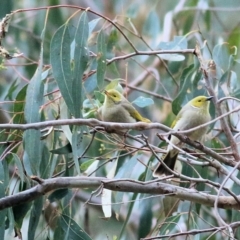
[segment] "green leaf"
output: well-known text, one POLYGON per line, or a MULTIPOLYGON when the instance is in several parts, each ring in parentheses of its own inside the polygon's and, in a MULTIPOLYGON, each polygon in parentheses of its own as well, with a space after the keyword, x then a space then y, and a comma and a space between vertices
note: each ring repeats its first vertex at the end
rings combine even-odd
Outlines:
POLYGON ((156 39, 158 34, 159 34, 160 28, 160 20, 158 14, 157 15, 156 11, 152 11, 148 13, 147 18, 143 25, 143 34, 148 36, 154 39, 156 39))
POLYGON ((134 193, 130 201, 131 201, 128 211, 126 218, 121 229, 118 239, 122 239, 122 236, 126 228, 127 224, 132 212, 134 205, 138 195, 138 193, 134 193))
POLYGON ((128 16, 126 17, 132 18, 136 18, 139 11, 139 7, 140 7, 139 3, 135 2, 133 2, 127 9, 126 15, 128 16))
POLYGON ((94 91, 94 95, 97 100, 101 103, 103 103, 105 98, 105 95, 102 93, 98 91, 94 91))
POLYGON ((13 212, 12 208, 8 208, 7 210, 8 210, 7 218, 5 222, 5 228, 8 229, 9 234, 13 233, 15 223, 14 219, 13 212))
POLYGON ((105 57, 110 58, 111 58, 115 56, 115 53, 114 52, 117 44, 119 40, 118 35, 118 33, 116 29, 114 28, 111 32, 108 38, 107 43, 107 56, 105 57))
MULTIPOLYGON (((43 57, 43 42, 41 45, 41 49, 39 61, 39 65, 33 77, 27 87, 26 100, 24 111, 25 119, 27 123, 32 123, 41 121, 40 108, 43 103, 43 95, 44 91, 42 79, 43 57)), ((25 131, 23 136, 24 148, 24 164, 29 168, 26 168, 28 174, 32 174, 36 175, 41 176, 39 170, 40 163, 42 159, 42 143, 40 139, 41 135, 39 130, 30 129, 25 131)), ((42 32, 42 36, 44 39, 45 27, 42 32)))
POLYGON ((69 29, 67 25, 62 25, 56 32, 53 37, 51 41, 50 50, 50 60, 52 67, 53 75, 58 84, 59 89, 71 113, 74 114, 74 104, 72 96, 72 78, 70 62, 71 62, 70 55, 70 49, 71 41, 69 29))
POLYGON ((80 175, 79 161, 78 158, 80 156, 81 144, 81 143, 83 139, 83 135, 82 126, 73 126, 72 143, 72 148, 73 158, 78 175, 80 175))
POLYGON ((226 41, 228 42, 230 46, 238 46, 240 41, 240 34, 239 27, 237 26, 231 31, 230 31, 228 40, 226 41))
MULTIPOLYGON (((140 156, 138 154, 134 154, 132 158, 127 161, 126 160, 122 166, 121 166, 116 175, 115 178, 116 179, 130 178, 132 175, 132 169, 136 166, 137 162, 137 158, 140 156)), ((115 195, 115 202, 121 202, 123 201, 123 197, 124 193, 122 192, 117 192, 115 195)), ((121 205, 120 204, 115 204, 112 206, 114 210, 118 217, 119 213, 120 215, 120 211, 121 205)))
POLYGON ((15 100, 13 111, 14 109, 14 114, 13 123, 17 124, 21 124, 25 123, 24 114, 23 115, 25 104, 25 99, 28 85, 25 85, 18 93, 16 97, 16 102, 15 100))
POLYGON ((49 178, 50 177, 49 174, 51 170, 49 169, 51 169, 50 165, 51 167, 51 162, 49 150, 47 146, 45 145, 43 145, 42 157, 42 161, 41 159, 39 170, 41 177, 45 179, 45 178, 49 178))
POLYGON ((181 214, 180 214, 173 216, 169 217, 164 220, 164 224, 162 224, 162 225, 159 229, 159 235, 164 235, 169 234, 176 229, 176 226, 179 221, 181 216, 183 215, 181 214))
MULTIPOLYGON (((22 204, 21 204, 17 206, 12 207, 14 218, 16 223, 16 227, 20 229, 22 225, 23 220, 27 213, 31 207, 32 203, 27 202, 22 204)), ((23 191, 27 189, 27 185, 28 185, 25 181, 23 188, 21 190, 23 191)))
POLYGON ((39 130, 31 129, 24 132, 23 137, 25 151, 24 152, 23 159, 24 167, 28 175, 34 175, 41 176, 40 173, 40 163, 42 159, 42 153, 43 145, 41 139, 40 141, 41 135, 41 134, 39 130))
POLYGON ((41 66, 39 66, 36 72, 28 85, 26 95, 26 101, 24 111, 25 119, 27 123, 32 123, 41 121, 40 120, 40 108, 43 103, 43 92, 44 90, 41 76, 42 72, 41 66))
POLYGON ((80 165, 80 168, 81 172, 85 172, 92 163, 96 161, 97 160, 92 159, 87 161, 86 161, 80 165))
MULTIPOLYGON (((0 198, 6 197, 5 196, 5 184, 6 184, 4 180, 5 180, 5 176, 4 169, 1 161, 0 163, 0 198)), ((7 209, 3 209, 5 210, 1 210, 0 213, 0 226, 4 225, 5 220, 5 216, 7 212, 7 209)))
MULTIPOLYGON (((168 42, 161 42, 158 47, 159 48, 162 50, 178 50, 187 49, 187 41, 186 36, 175 36, 173 40, 174 41, 168 42)), ((182 61, 186 58, 185 57, 184 55, 176 54, 159 54, 159 56, 163 59, 170 61, 182 61)))
POLYGON ((95 19, 94 19, 90 21, 89 21, 88 25, 89 29, 89 33, 90 35, 98 23, 102 18, 97 18, 95 19))
POLYGON ((106 58, 106 37, 103 31, 100 31, 97 40, 98 57, 97 76, 97 80, 99 89, 102 89, 103 87, 105 71, 106 71, 106 63, 107 65, 106 58))
POLYGON ((149 98, 146 98, 141 96, 139 97, 132 102, 133 103, 137 105, 139 107, 143 108, 150 105, 154 104, 154 103, 153 99, 149 98))
POLYGON ((152 199, 147 199, 149 200, 141 201, 140 204, 139 209, 141 209, 139 222, 138 233, 138 239, 141 239, 146 237, 149 233, 151 229, 153 215, 152 208, 152 199))
POLYGON ((59 28, 53 37, 51 42, 50 51, 50 59, 52 66, 53 71, 53 75, 58 84, 59 88, 64 99, 71 113, 77 118, 81 117, 82 93, 82 77, 87 66, 89 56, 88 55, 87 43, 88 35, 88 21, 86 12, 83 12, 80 17, 76 28, 73 27, 66 24, 59 28))
POLYGON ((6 93, 5 99, 8 99, 12 101, 14 98, 14 96, 13 95, 15 91, 18 87, 19 84, 16 79, 11 85, 8 90, 7 95, 6 93))
POLYGON ((72 153, 72 147, 70 143, 68 143, 64 146, 56 149, 50 150, 51 153, 56 154, 67 154, 72 153))
POLYGON ((56 190, 52 193, 50 194, 48 198, 50 202, 53 202, 57 200, 60 200, 68 194, 69 191, 66 187, 66 189, 60 189, 56 190))
POLYGON ((28 233, 28 239, 35 239, 35 235, 38 225, 39 220, 42 212, 43 202, 43 197, 39 197, 38 199, 34 200, 31 210, 29 222, 28 233))
POLYGON ((216 65, 219 67, 225 72, 228 70, 229 64, 229 49, 228 51, 229 45, 226 43, 221 43, 223 44, 216 45, 213 50, 213 59, 216 65))
POLYGON ((81 95, 82 95, 82 79, 84 72, 87 67, 87 65, 89 58, 88 50, 87 46, 87 42, 89 31, 87 13, 84 11, 81 15, 78 22, 77 27, 74 38, 75 42, 74 61, 73 75, 72 88, 72 95, 74 106, 74 115, 77 119, 81 117, 81 110, 83 98, 81 95))
POLYGON ((92 240, 92 239, 77 223, 72 219, 68 216, 66 215, 62 215, 60 219, 59 223, 65 234, 65 236, 60 239, 64 239, 79 240, 92 240))
POLYGON ((182 103, 183 103, 185 99, 186 101, 187 91, 191 85, 191 76, 194 70, 194 64, 191 64, 191 65, 183 70, 180 80, 180 90, 177 96, 174 100, 172 104, 172 112, 176 115, 177 115, 181 108, 182 103))
MULTIPOLYGON (((3 240, 4 240, 5 232, 5 228, 4 224, 0 226, 0 239, 3 240)), ((2 216, 0 213, 0 217, 4 217, 3 218, 4 220, 5 216, 2 216)))
POLYGON ((115 89, 122 94, 123 93, 123 89, 119 82, 119 79, 115 79, 111 81, 105 88, 105 90, 115 89))
POLYGON ((18 170, 18 174, 21 180, 22 185, 24 181, 24 171, 22 163, 19 157, 17 157, 19 156, 13 153, 11 153, 13 157, 13 159, 16 165, 18 170))

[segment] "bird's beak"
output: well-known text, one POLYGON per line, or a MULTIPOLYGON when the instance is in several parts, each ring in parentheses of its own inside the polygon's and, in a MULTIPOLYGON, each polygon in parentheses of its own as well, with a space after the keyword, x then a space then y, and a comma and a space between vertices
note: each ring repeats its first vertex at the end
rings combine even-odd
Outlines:
POLYGON ((212 96, 211 96, 206 99, 208 101, 209 101, 214 97, 212 96))
POLYGON ((109 96, 109 94, 105 89, 104 93, 105 95, 109 96))

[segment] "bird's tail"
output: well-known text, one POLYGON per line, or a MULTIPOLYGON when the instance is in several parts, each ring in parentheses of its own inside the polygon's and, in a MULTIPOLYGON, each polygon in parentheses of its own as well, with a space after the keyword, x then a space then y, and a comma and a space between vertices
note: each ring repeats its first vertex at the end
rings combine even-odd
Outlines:
MULTIPOLYGON (((178 155, 178 151, 175 149, 171 149, 173 150, 168 151, 163 160, 164 163, 172 170, 174 170, 175 165, 178 155)), ((153 177, 159 177, 165 174, 166 175, 171 175, 171 172, 166 168, 165 168, 163 164, 159 163, 153 173, 153 177)))

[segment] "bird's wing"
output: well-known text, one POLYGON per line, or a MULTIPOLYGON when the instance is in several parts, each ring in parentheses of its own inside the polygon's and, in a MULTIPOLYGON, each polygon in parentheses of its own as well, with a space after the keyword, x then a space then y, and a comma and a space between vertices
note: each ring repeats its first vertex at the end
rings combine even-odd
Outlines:
POLYGON ((171 128, 174 128, 176 125, 178 121, 179 123, 179 121, 182 117, 182 109, 178 114, 175 119, 172 123, 171 128))
POLYGON ((131 117, 135 119, 136 121, 140 121, 142 120, 142 116, 140 114, 130 103, 126 103, 122 102, 123 107, 124 107, 131 117))
POLYGON ((141 122, 151 123, 151 121, 149 119, 142 117, 140 113, 131 105, 132 104, 128 102, 124 103, 126 102, 122 102, 122 105, 127 112, 128 112, 131 117, 137 121, 143 121, 141 122))

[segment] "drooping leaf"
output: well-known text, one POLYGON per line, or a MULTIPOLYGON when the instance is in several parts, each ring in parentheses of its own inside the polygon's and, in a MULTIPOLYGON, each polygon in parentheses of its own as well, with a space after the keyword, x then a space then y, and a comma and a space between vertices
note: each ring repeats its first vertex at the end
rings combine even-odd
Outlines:
MULTIPOLYGON (((125 178, 129 178, 132 177, 133 171, 132 173, 132 169, 136 166, 137 162, 137 157, 138 159, 139 155, 134 155, 132 158, 127 161, 125 161, 123 165, 120 168, 117 173, 115 177, 117 179, 125 178)), ((123 197, 124 193, 122 192, 118 192, 113 196, 115 196, 114 198, 115 202, 122 202, 123 197)), ((120 214, 120 210, 121 206, 120 204, 115 204, 117 205, 113 205, 113 208, 115 212, 117 219, 120 214)))
POLYGON ((81 164, 80 168, 81 172, 85 172, 88 168, 89 167, 90 167, 92 163, 96 161, 97 160, 91 159, 87 161, 85 161, 85 162, 81 164))
MULTIPOLYGON (((0 164, 0 198, 6 197, 5 196, 5 175, 3 165, 1 161, 0 164)), ((7 212, 7 209, 3 209, 5 210, 1 210, 0 213, 0 226, 4 225, 5 220, 5 216, 7 212)))
POLYGON ((24 142, 25 150, 23 157, 23 159, 24 167, 28 175, 36 175, 41 176, 40 173, 39 169, 41 160, 42 160, 42 153, 43 145, 41 140, 41 134, 39 130, 31 129, 26 131, 25 130, 23 137, 24 142))
POLYGON ((53 75, 58 84, 58 86, 63 97, 69 110, 73 115, 74 113, 74 104, 72 96, 72 80, 71 65, 70 50, 71 40, 69 29, 67 25, 62 25, 57 31, 54 35, 51 41, 50 52, 50 60, 52 67, 53 75))
MULTIPOLYGON (((30 82, 27 88, 26 101, 24 110, 24 114, 26 122, 29 123, 39 122, 41 118, 40 117, 40 108, 43 102, 43 93, 42 72, 42 61, 43 49, 41 49, 40 59, 40 63, 38 68, 36 72, 30 82)), ((24 132, 23 138, 25 151, 24 152, 24 165, 30 166, 30 170, 27 166, 26 169, 27 172, 30 176, 32 174, 40 176, 39 169, 40 164, 42 157, 42 149, 43 145, 41 139, 40 140, 41 135, 40 130, 30 129, 24 132)))
POLYGON ((75 42, 74 57, 74 67, 72 68, 73 74, 72 73, 73 78, 72 85, 72 95, 74 106, 74 115, 77 119, 81 117, 81 108, 83 99, 82 92, 82 79, 85 69, 86 69, 89 58, 88 50, 87 45, 87 41, 89 32, 88 21, 87 13, 84 11, 81 15, 78 22, 74 38, 75 42))
POLYGON ((14 104, 14 114, 13 123, 20 124, 24 123, 25 122, 24 115, 25 100, 27 88, 28 85, 25 85, 18 93, 16 97, 16 100, 14 104))
POLYGON ((20 159, 17 154, 12 153, 13 159, 16 165, 18 170, 18 174, 21 180, 22 185, 24 181, 24 171, 22 163, 20 159))
POLYGON ((181 108, 182 103, 183 103, 185 99, 186 101, 187 91, 191 85, 191 76, 193 72, 194 68, 194 64, 191 65, 183 70, 180 81, 180 90, 177 96, 174 100, 172 104, 172 110, 175 115, 177 115, 181 108))
POLYGON ((146 237, 149 233, 151 229, 153 213, 152 210, 152 199, 147 199, 149 200, 141 201, 140 206, 141 211, 140 214, 140 218, 138 232, 138 239, 140 239, 146 237))
POLYGON ((43 197, 40 197, 34 201, 32 206, 30 216, 28 230, 28 239, 34 239, 36 234, 36 232, 38 225, 40 217, 42 212, 43 202, 43 197))
POLYGON ((161 224, 163 225, 159 228, 159 235, 164 235, 169 234, 174 230, 176 229, 176 225, 179 221, 181 216, 181 214, 177 214, 177 215, 169 217, 166 218, 164 222, 165 222, 165 224, 161 224))
POLYGON ((92 239, 77 223, 72 219, 69 216, 65 215, 61 215, 59 222, 60 225, 64 232, 65 236, 62 236, 62 239, 81 240, 92 240, 92 239))
POLYGON ((107 52, 106 57, 109 59, 113 57, 114 57, 115 53, 114 53, 116 46, 117 45, 119 40, 118 33, 115 28, 110 32, 110 33, 109 37, 108 37, 106 49, 107 52))
POLYGON ((73 158, 78 175, 80 175, 79 159, 78 161, 78 159, 81 153, 79 152, 82 150, 81 143, 83 139, 83 134, 82 127, 80 126, 75 126, 73 127, 72 142, 72 148, 73 158))
POLYGON ((104 32, 102 31, 100 31, 97 40, 97 44, 98 58, 97 75, 97 80, 99 89, 102 89, 103 86, 105 73, 107 61, 106 63, 106 37, 104 32))
POLYGON ((224 44, 219 44, 214 47, 213 52, 213 59, 217 66, 218 66, 223 70, 221 71, 226 72, 228 68, 229 64, 229 49, 228 51, 229 45, 226 43, 222 43, 224 44))
POLYGON ((70 143, 68 143, 64 146, 56 149, 50 150, 51 153, 56 154, 68 154, 72 152, 72 147, 70 143))
POLYGON ((98 18, 94 19, 88 22, 90 23, 88 23, 89 29, 89 34, 91 34, 94 29, 102 18, 98 18))

